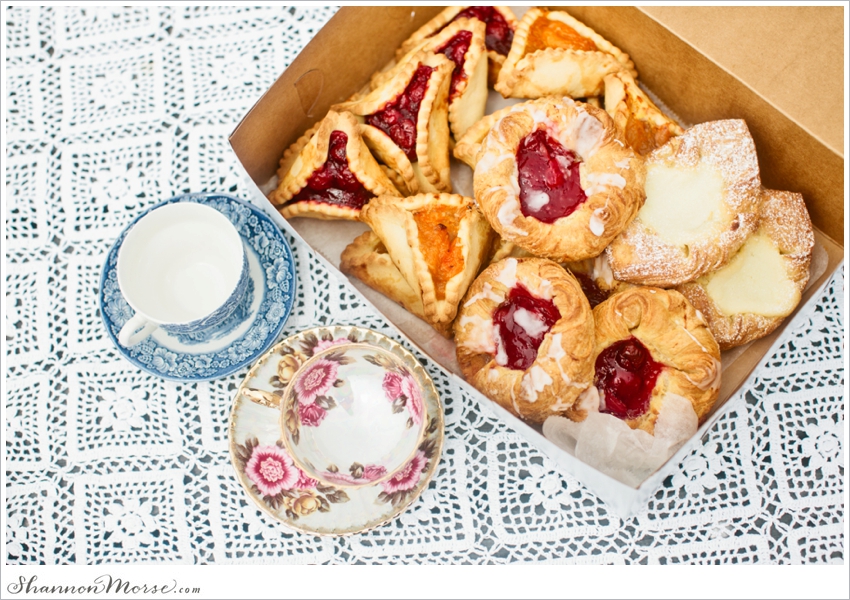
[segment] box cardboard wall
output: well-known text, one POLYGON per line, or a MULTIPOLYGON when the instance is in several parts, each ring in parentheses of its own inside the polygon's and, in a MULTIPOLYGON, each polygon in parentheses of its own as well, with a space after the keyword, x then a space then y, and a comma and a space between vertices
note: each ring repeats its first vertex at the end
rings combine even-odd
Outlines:
MULTIPOLYGON (((633 57, 642 81, 687 122, 695 123, 724 118, 745 118, 754 136, 765 186, 803 192, 815 226, 817 243, 825 250, 825 270, 804 295, 801 306, 816 294, 843 258, 843 158, 741 81, 693 48, 641 9, 629 7, 570 7, 566 10, 601 33, 633 57)), ((324 115, 330 105, 345 99, 362 87, 373 73, 392 59, 399 44, 439 11, 441 7, 342 8, 315 37, 245 117, 230 138, 230 143, 251 178, 262 190, 274 176, 280 156, 298 136, 324 115), (349 58, 356 49, 358 61, 349 58)), ((689 444, 638 489, 630 488, 581 463, 552 445, 536 430, 494 406, 503 419, 569 470, 625 517, 638 509, 661 479, 693 447, 689 444)), ((770 336, 754 342, 724 371, 720 399, 698 435, 702 435, 780 336, 783 326, 770 336)), ((377 293, 357 286, 410 339, 449 371, 457 373, 439 335, 422 335, 421 329, 391 316, 400 314, 377 293)), ((322 248, 316 233, 324 222, 284 223, 270 203, 258 194, 257 203, 294 233, 301 236, 336 268, 340 259, 322 248)), ((363 225, 348 223, 341 227, 363 225)))

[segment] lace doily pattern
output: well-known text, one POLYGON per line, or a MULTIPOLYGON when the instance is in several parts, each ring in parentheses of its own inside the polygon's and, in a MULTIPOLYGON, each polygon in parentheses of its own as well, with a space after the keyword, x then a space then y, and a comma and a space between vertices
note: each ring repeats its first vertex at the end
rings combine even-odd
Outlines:
MULTIPOLYGON (((227 422, 233 395, 248 369, 208 382, 176 383, 153 377, 122 358, 104 331, 97 301, 103 264, 117 235, 136 214, 165 199, 184 192, 217 191, 251 199, 258 192, 241 175, 226 139, 243 115, 336 10, 323 7, 13 7, 6 10, 6 287, 5 562, 12 564, 83 564, 144 562, 258 564, 353 563, 735 564, 844 563, 844 359, 843 268, 838 271, 815 302, 796 316, 767 362, 733 400, 719 421, 637 515, 622 520, 580 483, 499 420, 485 400, 470 395, 426 357, 413 350, 432 375, 446 410, 446 444, 436 475, 421 498, 396 520, 367 533, 334 540, 291 532, 259 512, 238 483, 228 457, 227 422)), ((280 338, 317 325, 352 324, 374 329, 407 344, 346 280, 338 280, 318 255, 288 236, 299 276, 295 304, 280 338)))

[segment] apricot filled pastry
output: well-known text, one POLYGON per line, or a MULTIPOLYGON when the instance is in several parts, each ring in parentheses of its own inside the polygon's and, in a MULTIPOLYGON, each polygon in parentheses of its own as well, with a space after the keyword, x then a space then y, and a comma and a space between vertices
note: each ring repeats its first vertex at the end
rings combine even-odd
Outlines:
POLYGON ((638 154, 645 155, 663 145, 672 137, 684 133, 683 129, 674 121, 662 113, 626 70, 607 75, 604 79, 604 106, 625 140, 638 154))
POLYGON ((365 142, 378 160, 395 171, 405 183, 406 193, 411 194, 421 191, 440 192, 451 192, 449 154, 448 97, 454 63, 442 54, 421 52, 400 67, 393 77, 365 96, 358 99, 333 106, 332 110, 345 110, 354 114, 362 124, 360 130, 365 142))
POLYGON ((284 218, 303 217, 356 220, 363 206, 376 196, 400 194, 378 164, 361 138, 357 121, 352 114, 331 111, 320 123, 309 130, 285 153, 278 172, 280 180, 278 186, 269 196, 270 201, 275 205, 284 218))
POLYGON ((758 228, 725 266, 677 288, 704 316, 722 351, 770 334, 792 312, 799 302, 808 280, 814 239, 811 221, 801 195, 790 192, 763 190, 761 214, 758 228))
POLYGON ((755 146, 744 120, 723 120, 696 125, 646 156, 646 201, 634 220, 606 250, 615 279, 639 284, 672 287, 695 279, 726 264, 757 227, 760 201, 760 178, 755 146))
POLYGON ((624 70, 637 77, 634 65, 628 56, 590 28, 563 11, 549 11, 539 8, 532 8, 524 15, 518 27, 509 53, 501 69, 495 89, 506 98, 538 98, 550 95, 566 95, 576 99, 602 95, 604 91, 604 79, 606 75, 624 70))
POLYGON ((621 418, 633 429, 641 429, 653 435, 656 421, 664 403, 671 394, 689 400, 697 417, 701 421, 711 408, 718 397, 721 373, 720 350, 706 323, 691 304, 678 291, 647 287, 633 287, 616 294, 593 309, 596 337, 594 385, 599 393, 599 411, 621 418))
POLYGON ((408 62, 422 51, 446 55, 454 64, 448 98, 448 120, 453 135, 456 140, 473 124, 483 117, 488 94, 487 81, 487 58, 485 46, 485 23, 477 19, 468 19, 464 18, 455 20, 436 34, 423 40, 389 69, 376 74, 372 77, 371 86, 377 88, 390 79, 408 62))
POLYGON ((414 33, 402 45, 396 54, 398 59, 424 40, 440 32, 455 20, 464 19, 478 19, 486 24, 485 43, 488 59, 488 81, 491 86, 496 82, 501 67, 511 48, 517 24, 517 20, 510 8, 503 6, 456 6, 448 7, 414 33))
POLYGON ((574 415, 580 396, 592 385, 594 324, 590 307, 576 279, 553 261, 537 258, 508 258, 486 268, 471 286, 458 313, 454 326, 458 362, 466 380, 491 399, 516 416, 533 423, 541 423, 553 415, 574 415))
POLYGON ((598 256, 634 217, 643 201, 643 162, 621 142, 610 118, 603 110, 568 99, 544 98, 517 105, 496 123, 487 135, 478 156, 473 179, 475 196, 484 214, 501 237, 520 246, 534 255, 562 262, 575 261, 598 256))
POLYGON ((375 245, 375 254, 386 253, 400 276, 385 277, 387 265, 385 260, 373 266, 358 247, 368 243, 375 244, 373 239, 362 236, 344 251, 341 261, 341 269, 360 278, 367 284, 403 305, 445 334, 456 315, 458 304, 491 251, 494 234, 472 199, 450 194, 421 194, 401 199, 390 197, 375 198, 360 218, 371 227, 382 246, 375 245), (401 280, 406 281, 407 287, 398 285, 401 280), (419 306, 412 298, 418 298, 419 306))

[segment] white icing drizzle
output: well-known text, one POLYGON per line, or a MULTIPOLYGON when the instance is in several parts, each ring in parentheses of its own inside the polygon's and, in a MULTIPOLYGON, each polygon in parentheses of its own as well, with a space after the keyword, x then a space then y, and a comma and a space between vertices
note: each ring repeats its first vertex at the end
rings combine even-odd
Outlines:
POLYGON ((539 286, 537 291, 539 296, 543 299, 550 300, 552 296, 553 291, 552 284, 549 280, 541 279, 539 283, 539 286))
POLYGON ((696 344, 701 348, 703 352, 707 353, 711 353, 698 341, 694 335, 683 326, 682 327, 682 328, 686 333, 694 342, 696 344))
POLYGON ((704 315, 697 309, 695 309, 696 315, 700 322, 705 323, 704 315))
POLYGON ((614 163, 617 168, 626 170, 630 169, 630 159, 626 158, 621 160, 614 163))
POLYGON ((538 395, 546 386, 551 385, 553 381, 543 368, 535 364, 530 369, 522 378, 521 386, 526 400, 530 403, 536 402, 538 395))
POLYGON ((699 382, 695 382, 685 373, 686 378, 691 384, 704 391, 708 389, 715 390, 719 389, 721 381, 721 363, 716 358, 712 357, 712 366, 707 372, 708 377, 699 382))
POLYGON ((555 159, 559 166, 566 172, 569 170, 574 161, 569 158, 570 157, 560 155, 556 155, 555 159))
POLYGON ((493 368, 492 368, 488 370, 488 379, 492 382, 496 382, 499 378, 499 373, 497 369, 493 368))
POLYGON ((511 388, 511 399, 512 405, 516 413, 516 414, 521 415, 522 413, 518 404, 516 400, 515 393, 513 388, 511 388))
POLYGON ((596 151, 602 143, 604 135, 604 129, 600 121, 586 112, 582 107, 576 106, 576 118, 571 122, 572 127, 571 136, 574 142, 572 146, 583 160, 588 160, 596 151))
POLYGON ((597 388, 588 383, 586 390, 579 395, 574 404, 575 407, 580 410, 585 410, 589 412, 598 412, 600 404, 600 394, 597 388))
POLYGON ((497 281, 509 289, 511 289, 516 286, 517 282, 516 272, 517 270, 518 262, 516 258, 513 257, 505 259, 503 268, 500 271, 494 278, 497 281))
POLYGON ((485 282, 482 291, 470 297, 464 305, 464 307, 468 307, 481 299, 487 299, 495 302, 500 303, 504 300, 504 297, 492 291, 492 287, 489 282, 485 282))
POLYGON ((496 165, 505 160, 511 159, 513 156, 506 154, 499 154, 492 152, 486 152, 479 160, 476 164, 475 171, 476 172, 484 173, 490 170, 496 165))
POLYGON ((497 219, 504 229, 517 234, 527 235, 528 234, 513 226, 514 221, 520 216, 520 210, 519 203, 515 197, 507 196, 499 208, 497 214, 497 219))
POLYGON ((552 334, 549 349, 548 347, 547 357, 555 361, 558 367, 564 382, 568 384, 572 383, 571 379, 565 372, 561 363, 562 358, 566 357, 566 353, 563 348, 561 343, 562 337, 562 333, 557 333, 553 335, 552 334))
POLYGON ((595 236, 600 237, 604 234, 605 230, 605 224, 601 217, 602 209, 595 209, 592 214, 589 221, 589 226, 590 230, 595 236))
POLYGON ((526 202, 529 208, 534 211, 538 211, 550 202, 550 197, 546 192, 540 191, 532 191, 527 194, 526 202))
POLYGON ((546 332, 549 328, 547 324, 533 313, 522 307, 515 309, 514 316, 514 322, 533 338, 537 338, 541 334, 546 332))
POLYGON ((549 117, 545 110, 540 109, 532 105, 526 107, 525 111, 533 120, 536 125, 544 125, 546 129, 550 130, 555 129, 555 124, 549 117))
POLYGON ((626 181, 621 175, 608 173, 587 173, 585 178, 588 185, 585 191, 587 195, 591 195, 604 192, 606 187, 614 187, 622 189, 626 186, 626 181))
POLYGON ((608 286, 613 285, 614 280, 613 273, 607 258, 607 255, 603 253, 594 259, 592 271, 592 276, 594 280, 600 279, 608 286))
POLYGON ((504 343, 499 332, 499 327, 495 325, 491 325, 492 335, 496 349, 495 360, 498 365, 503 367, 507 366, 508 360, 504 343))
POLYGON ((496 347, 495 342, 492 336, 493 327, 491 322, 477 315, 463 315, 458 322, 459 327, 463 328, 469 325, 473 325, 463 344, 464 347, 468 348, 474 352, 479 352, 492 354, 496 347))

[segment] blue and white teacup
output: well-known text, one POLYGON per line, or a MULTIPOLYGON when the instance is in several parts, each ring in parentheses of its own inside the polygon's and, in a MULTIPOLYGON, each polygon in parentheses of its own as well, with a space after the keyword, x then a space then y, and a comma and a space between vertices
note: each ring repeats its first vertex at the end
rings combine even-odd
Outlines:
POLYGON ((136 313, 122 328, 117 338, 122 346, 129 347, 139 343, 159 328, 173 334, 195 333, 221 324, 235 309, 246 292, 249 276, 247 256, 240 234, 227 218, 212 207, 192 202, 174 202, 154 209, 140 219, 127 234, 119 251, 117 263, 117 278, 122 295, 136 313))

